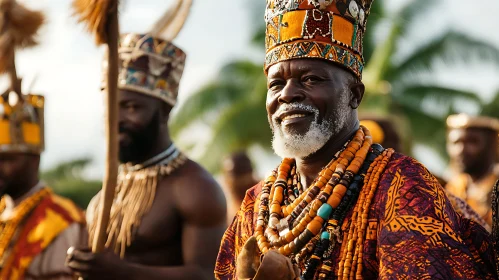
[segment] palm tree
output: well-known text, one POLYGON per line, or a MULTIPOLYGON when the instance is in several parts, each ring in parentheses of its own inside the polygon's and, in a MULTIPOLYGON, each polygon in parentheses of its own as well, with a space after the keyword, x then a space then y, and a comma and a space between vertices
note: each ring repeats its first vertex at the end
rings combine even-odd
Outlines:
MULTIPOLYGON (((444 155, 445 133, 445 117, 456 110, 456 104, 464 100, 480 106, 481 102, 475 93, 432 83, 417 76, 421 73, 432 74, 431 65, 436 61, 443 61, 447 63, 461 62, 490 61, 499 62, 499 50, 495 47, 461 33, 450 31, 429 41, 401 59, 395 60, 393 54, 398 53, 399 44, 411 26, 415 25, 415 18, 427 8, 435 5, 433 0, 413 0, 394 13, 387 13, 382 1, 374 1, 368 24, 370 31, 365 39, 364 53, 366 62, 363 80, 366 86, 366 94, 360 112, 374 112, 386 115, 393 115, 406 125, 404 135, 411 135, 414 142, 427 145, 444 155), (389 27, 388 36, 382 40, 377 39, 374 32, 381 24, 389 27)), ((268 126, 264 107, 266 95, 266 81, 262 71, 262 64, 239 60, 227 64, 213 81, 191 96, 182 106, 172 121, 173 135, 177 135, 192 123, 202 121, 211 128, 213 135, 200 160, 210 171, 216 171, 218 162, 224 154, 255 145, 269 149, 271 136, 268 126)), ((262 24, 255 28, 254 43, 263 46, 264 30, 263 20, 258 20, 262 24)), ((260 15, 264 15, 262 9, 255 9, 260 15)))
POLYGON ((88 180, 84 178, 83 172, 86 166, 91 163, 91 160, 87 158, 81 158, 61 163, 49 170, 42 172, 41 177, 55 192, 74 201, 79 206, 85 210, 92 197, 99 191, 102 185, 102 182, 95 180, 88 180))

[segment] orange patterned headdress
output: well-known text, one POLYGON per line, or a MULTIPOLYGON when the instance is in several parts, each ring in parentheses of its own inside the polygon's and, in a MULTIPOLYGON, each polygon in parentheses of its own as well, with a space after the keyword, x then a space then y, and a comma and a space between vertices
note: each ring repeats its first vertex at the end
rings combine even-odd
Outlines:
POLYGON ((338 64, 353 72, 357 77, 361 78, 364 62, 362 54, 363 48, 363 40, 367 19, 373 0, 267 0, 265 19, 266 23, 266 49, 265 72, 271 66, 281 61, 299 58, 316 58, 328 60, 338 64))

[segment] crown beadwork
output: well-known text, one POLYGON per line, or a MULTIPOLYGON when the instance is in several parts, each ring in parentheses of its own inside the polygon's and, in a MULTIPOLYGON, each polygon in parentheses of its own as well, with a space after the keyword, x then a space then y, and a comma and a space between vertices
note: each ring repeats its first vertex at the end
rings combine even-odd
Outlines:
POLYGON ((120 72, 118 82, 119 89, 130 90, 149 95, 163 100, 174 107, 177 99, 179 84, 183 73, 186 55, 183 51, 172 43, 152 36, 148 34, 125 34, 121 36, 119 49, 120 55, 120 72))
POLYGON ((0 96, 0 153, 13 152, 40 154, 44 149, 44 96, 29 94, 18 98, 18 102, 14 105, 9 105, 9 94, 0 96))
POLYGON ((278 62, 298 58, 319 58, 334 62, 347 68, 360 78, 364 67, 363 52, 363 41, 367 20, 371 6, 373 0, 267 0, 267 4, 265 16, 266 26, 266 51, 265 70, 278 62))

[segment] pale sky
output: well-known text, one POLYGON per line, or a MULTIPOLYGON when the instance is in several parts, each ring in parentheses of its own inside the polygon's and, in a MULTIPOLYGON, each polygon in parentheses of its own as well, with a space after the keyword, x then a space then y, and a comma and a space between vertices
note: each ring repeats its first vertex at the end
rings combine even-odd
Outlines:
MULTIPOLYGON (((99 175, 103 169, 104 156, 103 107, 103 99, 100 90, 102 49, 94 46, 92 37, 83 31, 83 27, 70 17, 70 0, 24 0, 27 6, 42 10, 47 14, 48 24, 41 30, 40 45, 35 48, 19 52, 17 56, 17 68, 24 81, 25 91, 36 76, 32 92, 44 94, 46 98, 46 151, 43 155, 42 168, 48 168, 59 162, 82 156, 91 156, 94 162, 91 174, 99 175)), ((265 1, 263 0, 194 0, 194 4, 189 18, 183 30, 174 42, 188 54, 187 63, 180 89, 180 101, 202 85, 216 74, 221 65, 233 59, 251 58, 257 61, 263 61, 263 57, 258 56, 249 45, 253 17, 248 13, 249 1, 265 1)), ((447 28, 464 31, 473 36, 483 38, 499 47, 499 0, 443 0, 443 4, 431 8, 432 12, 421 19, 421 24, 408 34, 422 41, 443 31, 447 28)), ((478 65, 461 69, 446 70, 445 66, 435 65, 441 72, 431 77, 444 83, 477 90, 487 99, 499 88, 499 67, 488 65, 478 65)), ((123 2, 120 20, 122 32, 145 32, 169 6, 172 0, 128 0, 123 2)), ((425 156, 426 152, 422 151, 421 160, 431 168, 442 170, 432 156, 425 156)), ((406 0, 390 0, 391 5, 396 6, 406 0)), ((413 42, 409 39, 405 44, 409 50, 413 42)), ((4 88, 5 80, 0 80, 0 88, 4 88)))

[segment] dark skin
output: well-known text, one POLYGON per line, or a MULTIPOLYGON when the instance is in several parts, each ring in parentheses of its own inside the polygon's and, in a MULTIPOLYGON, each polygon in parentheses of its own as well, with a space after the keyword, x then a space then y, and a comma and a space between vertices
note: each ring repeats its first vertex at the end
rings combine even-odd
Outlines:
POLYGON ((0 196, 7 194, 13 198, 14 200, 19 198, 30 191, 39 181, 39 172, 40 156, 36 155, 20 153, 0 153, 0 196))
POLYGON ((469 174, 474 182, 479 181, 492 172, 495 164, 497 152, 497 134, 492 130, 480 128, 465 128, 461 129, 453 129, 449 131, 447 145, 448 152, 452 160, 462 172, 469 174))
MULTIPOLYGON (((163 177, 158 183, 156 196, 151 209, 143 218, 131 246, 127 248, 125 260, 110 252, 99 254, 90 253, 88 249, 75 250, 67 264, 75 272, 92 279, 213 279, 213 271, 220 241, 225 229, 226 210, 225 199, 221 190, 210 174, 193 161, 187 161, 184 165, 168 176, 163 177)), ((157 99, 129 91, 120 91, 120 124, 131 130, 141 129, 147 126, 159 111, 160 117, 158 135, 147 153, 132 162, 139 162, 152 157, 168 148, 171 143, 167 125, 168 118, 171 108, 157 99)), ((120 133, 120 144, 126 146, 127 134, 120 133)))
MULTIPOLYGON (((361 102, 364 92, 364 86, 353 74, 337 65, 327 61, 318 59, 296 59, 277 63, 269 68, 267 76, 268 86, 267 102, 266 106, 270 122, 281 105, 287 103, 299 103, 313 106, 319 110, 319 122, 326 119, 331 120, 338 110, 344 110, 346 120, 344 125, 337 134, 332 136, 328 142, 315 153, 303 158, 296 158, 297 170, 305 180, 307 186, 313 182, 323 167, 329 163, 332 157, 356 131, 359 127, 357 109, 361 102), (339 100, 346 95, 348 102, 346 110, 339 100)), ((296 133, 303 134, 307 131, 313 120, 313 116, 307 115, 303 117, 297 118, 286 124, 280 123, 296 133)), ((289 112, 293 113, 303 113, 301 112, 289 112)))

